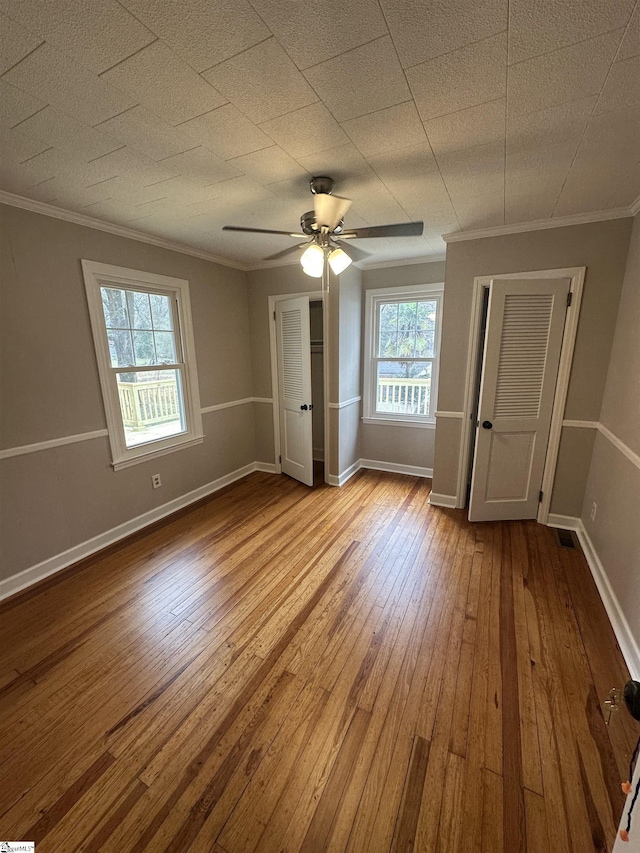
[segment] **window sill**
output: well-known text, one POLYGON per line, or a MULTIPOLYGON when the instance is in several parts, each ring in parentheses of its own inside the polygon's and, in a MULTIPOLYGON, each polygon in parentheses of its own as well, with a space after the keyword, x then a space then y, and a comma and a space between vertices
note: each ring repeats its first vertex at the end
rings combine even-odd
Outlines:
POLYGON ((192 438, 167 446, 151 450, 142 454, 117 460, 111 463, 112 467, 116 471, 147 461, 190 447, 203 443, 204 435, 192 438))
POLYGON ((425 429, 436 429, 436 420, 430 421, 405 420, 398 418, 389 418, 363 417, 362 422, 366 424, 375 425, 381 425, 407 427, 425 429))

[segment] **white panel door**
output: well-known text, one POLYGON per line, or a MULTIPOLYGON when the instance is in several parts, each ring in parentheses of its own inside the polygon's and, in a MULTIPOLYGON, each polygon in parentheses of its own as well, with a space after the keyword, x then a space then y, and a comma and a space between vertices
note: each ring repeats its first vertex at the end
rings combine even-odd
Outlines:
POLYGON ((309 300, 305 297, 276 302, 276 336, 279 396, 280 448, 282 472, 309 486, 313 486, 312 411, 309 300))
POLYGON ((491 282, 470 497, 469 516, 470 521, 525 519, 536 518, 548 441, 567 306, 570 279, 496 280, 491 282))

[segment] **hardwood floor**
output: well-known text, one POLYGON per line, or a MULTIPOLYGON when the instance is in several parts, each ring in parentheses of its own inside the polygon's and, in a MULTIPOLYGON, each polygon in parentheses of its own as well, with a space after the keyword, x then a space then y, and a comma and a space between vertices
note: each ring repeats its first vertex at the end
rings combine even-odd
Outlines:
POLYGON ((629 677, 582 553, 558 547, 552 531, 533 522, 469 524, 463 512, 429 507, 429 481, 369 471, 360 473, 340 490, 322 485, 310 490, 285 477, 256 473, 179 517, 0 606, 2 665, 0 672, 0 837, 35 840, 37 851, 323 851, 374 853, 386 851, 577 853, 611 850, 623 801, 620 785, 637 727, 624 711, 607 728, 599 705, 612 686, 621 686, 629 677))

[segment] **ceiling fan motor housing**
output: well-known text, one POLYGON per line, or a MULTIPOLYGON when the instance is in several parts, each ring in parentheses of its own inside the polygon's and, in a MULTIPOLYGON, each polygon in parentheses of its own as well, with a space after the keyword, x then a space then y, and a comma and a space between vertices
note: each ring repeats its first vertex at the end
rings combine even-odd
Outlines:
MULTIPOLYGON (((317 221, 315 211, 311 210, 302 214, 300 221, 301 229, 303 233, 312 236, 319 234, 321 231, 321 226, 317 221)), ((337 235, 341 234, 344 229, 344 219, 341 219, 333 229, 331 233, 337 235)))
POLYGON ((313 194, 331 194, 334 186, 334 181, 331 177, 325 176, 316 176, 311 179, 310 184, 310 189, 313 194))

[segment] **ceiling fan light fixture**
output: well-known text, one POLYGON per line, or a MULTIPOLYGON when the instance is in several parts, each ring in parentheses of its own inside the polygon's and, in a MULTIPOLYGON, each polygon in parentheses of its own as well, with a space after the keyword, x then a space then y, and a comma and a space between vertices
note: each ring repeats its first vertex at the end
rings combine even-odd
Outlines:
POLYGON ((318 244, 312 243, 303 253, 300 260, 304 271, 307 275, 317 278, 322 277, 324 265, 324 251, 318 244))
POLYGON ((339 275, 352 263, 352 259, 340 248, 336 248, 329 254, 328 259, 329 264, 334 274, 339 275))

